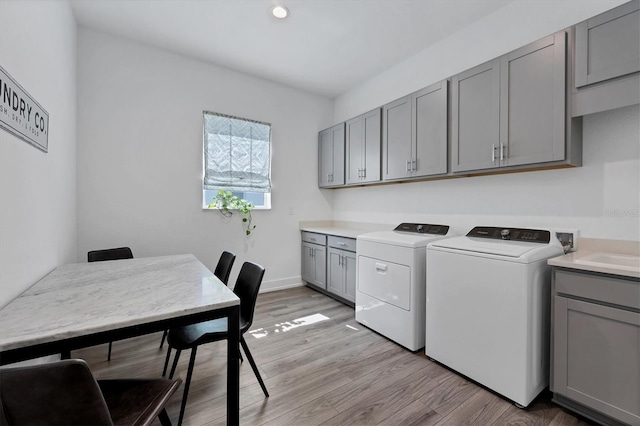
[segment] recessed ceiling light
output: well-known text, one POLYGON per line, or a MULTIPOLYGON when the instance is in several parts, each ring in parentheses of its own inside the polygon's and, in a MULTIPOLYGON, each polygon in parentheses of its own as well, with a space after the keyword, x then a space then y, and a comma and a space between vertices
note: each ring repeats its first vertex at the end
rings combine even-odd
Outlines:
POLYGON ((272 12, 273 16, 279 19, 283 19, 287 17, 289 13, 289 11, 286 7, 279 5, 272 7, 272 12))

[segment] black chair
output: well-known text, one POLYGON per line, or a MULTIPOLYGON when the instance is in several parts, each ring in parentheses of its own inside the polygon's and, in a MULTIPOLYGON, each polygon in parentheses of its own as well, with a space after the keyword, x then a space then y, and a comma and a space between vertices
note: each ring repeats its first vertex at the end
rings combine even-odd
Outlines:
MULTIPOLYGON (((167 340, 169 346, 163 372, 165 377, 170 357, 171 349, 176 349, 176 353, 169 377, 171 379, 175 372, 181 351, 187 349, 191 349, 191 355, 184 387, 184 391, 178 425, 182 423, 196 356, 197 346, 204 344, 227 339, 227 318, 221 318, 196 324, 170 329, 167 340)), ((270 397, 243 336, 251 326, 253 319, 256 302, 259 290, 265 271, 263 267, 251 262, 244 262, 233 290, 240 300, 240 343, 262 389, 266 397, 270 397)))
POLYGON ((158 416, 162 425, 172 425, 164 407, 180 384, 181 380, 153 379, 105 380, 96 381, 84 360, 73 359, 31 366, 0 369, 0 424, 6 425, 151 425, 158 416))
MULTIPOLYGON (((88 262, 105 261, 117 260, 126 259, 132 259, 133 255, 131 249, 128 247, 121 247, 117 248, 89 251, 87 254, 88 258, 88 262)), ((108 359, 110 362, 111 356, 112 346, 112 342, 109 342, 108 353, 108 359)))
MULTIPOLYGON (((228 285, 228 281, 232 267, 234 263, 236 256, 233 252, 223 251, 215 268, 214 275, 219 279, 226 285, 228 285)), ((168 332, 169 331, 165 329, 161 340, 160 349, 162 348, 168 332)))

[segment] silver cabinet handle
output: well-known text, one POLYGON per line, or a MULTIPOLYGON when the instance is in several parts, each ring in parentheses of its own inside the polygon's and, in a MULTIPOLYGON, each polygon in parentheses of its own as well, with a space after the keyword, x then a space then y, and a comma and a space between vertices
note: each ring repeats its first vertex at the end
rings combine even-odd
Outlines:
POLYGON ((496 148, 495 144, 492 144, 491 157, 491 161, 494 162, 495 162, 496 157, 495 156, 495 152, 496 148))
POLYGON ((342 246, 346 246, 347 244, 343 242, 338 242, 335 244, 342 246))
POLYGON ((410 168, 410 160, 407 160, 406 163, 406 171, 407 173, 411 171, 410 168))
POLYGON ((363 168, 362 171, 362 177, 365 178, 366 178, 366 168, 363 168))
POLYGON ((412 171, 417 171, 417 160, 413 159, 415 160, 412 160, 412 171))
POLYGON ((502 162, 505 158, 505 145, 501 143, 500 146, 500 159, 502 162))
POLYGON ((387 271, 387 266, 388 265, 377 262, 376 261, 375 267, 377 271, 383 273, 387 271))

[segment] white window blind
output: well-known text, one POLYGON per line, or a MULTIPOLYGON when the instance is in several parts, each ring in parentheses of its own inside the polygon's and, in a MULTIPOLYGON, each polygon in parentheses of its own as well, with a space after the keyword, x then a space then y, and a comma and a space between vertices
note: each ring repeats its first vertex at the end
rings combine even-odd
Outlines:
POLYGON ((205 190, 215 190, 222 189, 230 191, 267 193, 271 192, 270 171, 270 146, 271 124, 204 111, 204 179, 203 186, 205 190))

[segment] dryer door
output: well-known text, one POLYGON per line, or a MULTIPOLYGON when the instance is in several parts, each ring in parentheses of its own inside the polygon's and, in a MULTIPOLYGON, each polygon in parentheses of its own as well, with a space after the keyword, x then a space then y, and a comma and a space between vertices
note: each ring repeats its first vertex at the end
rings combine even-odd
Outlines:
POLYGON ((411 304, 411 268, 408 266, 369 257, 365 256, 359 256, 358 274, 359 272, 358 285, 359 291, 379 300, 409 311, 411 304))

